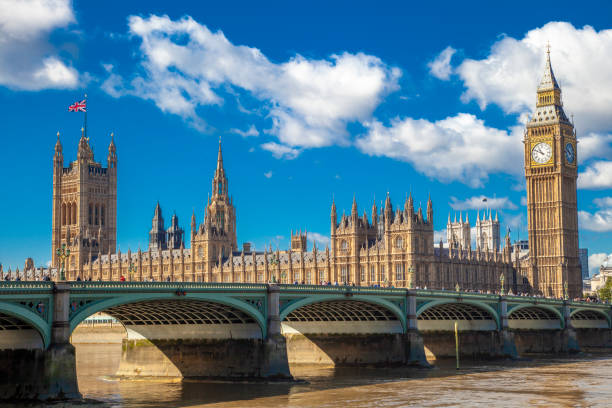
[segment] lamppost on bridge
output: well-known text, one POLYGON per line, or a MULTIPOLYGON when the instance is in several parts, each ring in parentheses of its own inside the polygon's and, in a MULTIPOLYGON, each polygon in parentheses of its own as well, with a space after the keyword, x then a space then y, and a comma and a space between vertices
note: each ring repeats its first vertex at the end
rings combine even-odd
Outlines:
POLYGON ((411 289, 413 288, 413 280, 414 268, 410 267, 409 269, 408 267, 408 288, 411 289))
MULTIPOLYGON (((278 258, 274 253, 270 261, 270 265, 275 266, 279 264, 279 262, 278 258)), ((270 280, 272 284, 273 283, 278 283, 276 280, 276 276, 273 274, 270 280)))
POLYGON ((56 254, 58 257, 60 261, 60 275, 59 279, 60 281, 64 281, 66 280, 65 273, 65 259, 70 256, 70 249, 67 249, 65 244, 62 244, 62 247, 57 249, 56 254))
POLYGON ((457 292, 461 291, 460 290, 460 287, 458 283, 458 281, 455 286, 456 293, 457 292))
POLYGON ((567 300, 568 300, 569 296, 568 298, 568 283, 566 280, 563 284, 564 292, 564 299, 567 300))
POLYGON ((500 285, 501 283, 500 295, 504 295, 504 282, 505 278, 503 272, 500 276, 500 285))
POLYGON ((132 262, 130 262, 130 264, 128 268, 128 278, 130 282, 132 281, 132 277, 135 270, 134 266, 132 262))

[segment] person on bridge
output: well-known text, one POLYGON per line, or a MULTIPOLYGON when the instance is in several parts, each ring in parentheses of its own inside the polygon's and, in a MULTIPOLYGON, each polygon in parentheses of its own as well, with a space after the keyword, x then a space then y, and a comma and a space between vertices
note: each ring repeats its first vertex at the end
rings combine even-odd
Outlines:
POLYGON ((125 282, 126 279, 125 278, 122 274, 120 277, 120 281, 123 282, 125 282))

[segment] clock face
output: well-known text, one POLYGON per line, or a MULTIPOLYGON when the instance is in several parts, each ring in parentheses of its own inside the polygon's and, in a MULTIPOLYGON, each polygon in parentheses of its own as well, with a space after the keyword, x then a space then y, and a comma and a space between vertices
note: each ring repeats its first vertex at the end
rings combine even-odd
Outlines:
POLYGON ((573 163, 575 159, 575 153, 573 145, 571 143, 567 143, 565 147, 565 152, 566 158, 568 163, 573 163))
POLYGON ((541 164, 547 163, 550 159, 552 155, 552 148, 550 144, 543 142, 537 144, 533 147, 531 155, 533 160, 538 163, 541 164))

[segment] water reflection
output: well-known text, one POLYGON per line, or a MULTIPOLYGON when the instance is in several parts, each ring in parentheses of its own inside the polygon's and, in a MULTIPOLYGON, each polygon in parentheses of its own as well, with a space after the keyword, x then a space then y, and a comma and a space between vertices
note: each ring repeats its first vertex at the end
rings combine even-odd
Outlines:
POLYGON ((388 369, 292 367, 292 374, 308 382, 295 384, 239 383, 188 381, 181 382, 149 381, 118 381, 110 377, 118 367, 121 350, 121 344, 77 344, 77 366, 80 388, 85 397, 104 401, 110 406, 151 407, 183 406, 244 407, 265 407, 276 406, 299 407, 335 407, 345 405, 353 407, 454 406, 484 407, 527 406, 608 406, 612 395, 612 357, 582 356, 570 359, 552 359, 535 361, 474 363, 466 365, 458 374, 452 361, 438 363, 435 369, 394 368, 388 369))

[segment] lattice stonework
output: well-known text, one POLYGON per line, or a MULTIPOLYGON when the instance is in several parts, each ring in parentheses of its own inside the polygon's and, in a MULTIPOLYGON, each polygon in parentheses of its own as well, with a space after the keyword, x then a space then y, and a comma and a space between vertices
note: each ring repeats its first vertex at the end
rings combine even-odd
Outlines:
POLYGON ((559 320, 559 316, 555 313, 547 309, 536 307, 527 307, 519 309, 513 311, 509 314, 508 319, 513 320, 559 320))
POLYGON ((103 312, 110 315, 127 325, 158 325, 181 324, 244 324, 255 323, 254 319, 247 314, 233 307, 211 302, 191 300, 158 300, 133 303, 112 307, 103 312))
POLYGON ((289 313, 285 319, 287 321, 394 321, 398 320, 394 313, 384 307, 365 302, 357 301, 330 301, 311 304, 301 307, 289 313))
POLYGON ((470 304, 458 303, 451 303, 434 306, 425 310, 418 316, 418 320, 493 320, 493 317, 486 311, 470 304))

